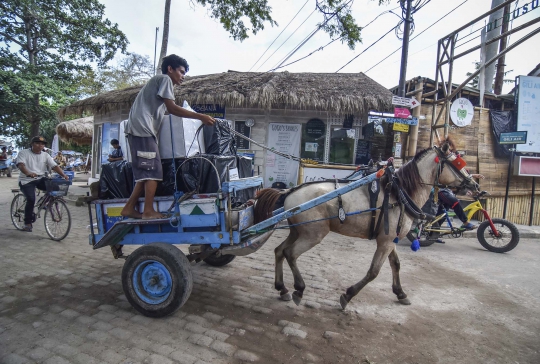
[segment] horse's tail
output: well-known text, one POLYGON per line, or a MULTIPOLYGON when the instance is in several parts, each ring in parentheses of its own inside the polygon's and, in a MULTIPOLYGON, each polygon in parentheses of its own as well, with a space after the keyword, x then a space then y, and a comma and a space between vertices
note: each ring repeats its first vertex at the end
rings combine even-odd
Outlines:
POLYGON ((279 198, 284 195, 288 195, 289 190, 279 190, 271 188, 264 188, 257 193, 256 202, 254 208, 254 222, 255 224, 265 220, 271 217, 274 210, 274 207, 279 198))

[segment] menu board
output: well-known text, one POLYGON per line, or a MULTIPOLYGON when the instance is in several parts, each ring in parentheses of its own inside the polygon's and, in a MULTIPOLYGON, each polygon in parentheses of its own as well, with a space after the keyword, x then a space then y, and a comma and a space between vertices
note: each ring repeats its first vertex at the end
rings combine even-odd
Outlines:
POLYGON ((362 164, 366 165, 368 164, 370 159, 371 159, 371 147, 372 143, 366 140, 358 140, 357 142, 355 158, 355 163, 356 165, 360 165, 362 164))
MULTIPOLYGON (((235 121, 235 131, 243 135, 248 138, 252 137, 251 136, 251 127, 246 126, 246 122, 244 121, 235 121)), ((250 142, 247 140, 237 136, 235 136, 237 149, 240 150, 246 150, 250 149, 250 142)))
MULTIPOLYGON (((270 123, 268 127, 268 141, 267 145, 271 148, 283 153, 289 154, 293 156, 299 156, 300 150, 300 145, 302 133, 302 128, 301 124, 284 124, 270 123)), ((285 157, 283 157, 266 150, 265 167, 265 173, 264 183, 265 187, 269 187, 276 182, 284 182, 286 186, 291 187, 296 185, 299 166, 297 162, 285 157)))

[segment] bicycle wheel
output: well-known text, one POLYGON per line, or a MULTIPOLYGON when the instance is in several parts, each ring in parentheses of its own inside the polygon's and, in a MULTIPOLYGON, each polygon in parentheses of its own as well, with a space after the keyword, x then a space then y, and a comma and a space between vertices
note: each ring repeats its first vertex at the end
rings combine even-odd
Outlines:
POLYGON ((11 219, 13 224, 18 230, 22 230, 25 226, 24 219, 24 211, 26 203, 26 197, 22 194, 17 194, 13 199, 11 205, 11 219))
POLYGON ((63 200, 59 199, 53 199, 48 205, 45 211, 44 218, 44 223, 45 229, 47 233, 52 240, 59 241, 65 238, 68 234, 70 230, 71 226, 71 218, 69 210, 66 204, 63 200))
POLYGON ((497 219, 492 219, 494 225, 499 232, 499 236, 495 236, 488 221, 487 220, 480 224, 477 231, 477 237, 481 245, 488 250, 497 253, 504 253, 510 251, 516 247, 520 238, 519 232, 516 226, 507 220, 495 218, 497 219))

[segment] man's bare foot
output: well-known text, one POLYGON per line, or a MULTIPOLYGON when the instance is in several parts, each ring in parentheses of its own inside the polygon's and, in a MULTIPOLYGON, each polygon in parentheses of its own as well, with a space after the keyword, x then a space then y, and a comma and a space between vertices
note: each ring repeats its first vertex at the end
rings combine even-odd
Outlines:
POLYGON ((142 215, 142 219, 162 219, 167 217, 161 213, 156 211, 151 211, 153 212, 144 212, 142 215))
POLYGON ((135 210, 127 210, 124 208, 121 212, 121 216, 129 218, 141 219, 142 218, 142 214, 135 210))

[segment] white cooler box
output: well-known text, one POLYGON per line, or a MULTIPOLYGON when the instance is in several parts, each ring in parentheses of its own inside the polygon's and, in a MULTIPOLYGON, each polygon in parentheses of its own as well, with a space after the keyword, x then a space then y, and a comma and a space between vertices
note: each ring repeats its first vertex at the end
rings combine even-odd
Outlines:
MULTIPOLYGON (((182 118, 172 115, 165 115, 161 125, 159 136, 159 150, 161 159, 182 158, 192 156, 198 153, 205 154, 203 131, 202 128, 197 138, 195 136, 197 130, 202 124, 201 120, 182 118), (174 157, 173 154, 173 142, 174 144, 174 157)), ((185 100, 182 108, 193 111, 185 100)))

